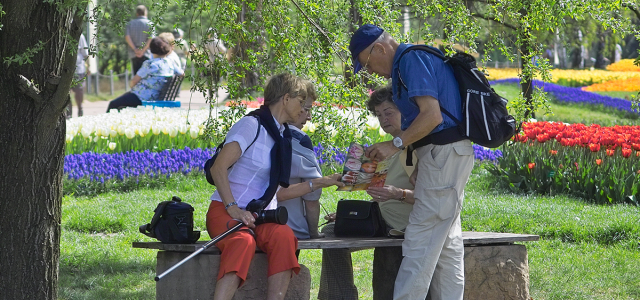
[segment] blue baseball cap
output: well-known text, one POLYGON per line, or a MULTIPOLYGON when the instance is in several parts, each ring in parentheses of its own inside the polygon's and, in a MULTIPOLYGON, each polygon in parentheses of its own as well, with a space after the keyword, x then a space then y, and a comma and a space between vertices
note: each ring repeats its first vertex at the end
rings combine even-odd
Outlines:
POLYGON ((358 60, 358 56, 360 52, 361 52, 373 43, 384 31, 384 30, 377 26, 370 24, 365 24, 358 28, 358 30, 352 35, 349 47, 352 57, 352 61, 354 68, 354 73, 356 73, 363 67, 358 60))

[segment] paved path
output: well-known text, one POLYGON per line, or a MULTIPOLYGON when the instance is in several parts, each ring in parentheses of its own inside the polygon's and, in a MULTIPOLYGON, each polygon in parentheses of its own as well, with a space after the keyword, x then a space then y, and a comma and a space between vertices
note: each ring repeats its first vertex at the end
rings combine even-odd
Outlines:
MULTIPOLYGON (((182 90, 176 100, 181 102, 181 109, 199 109, 204 107, 208 107, 203 94, 199 92, 193 92, 193 93, 189 90, 182 90)), ((109 101, 100 101, 90 102, 85 100, 83 103, 83 111, 85 116, 102 114, 106 112, 108 105, 109 101)), ((223 87, 218 90, 219 99, 226 99, 229 95, 223 87)), ((77 117, 77 107, 73 105, 73 117, 77 117)), ((114 99, 119 96, 113 96, 114 99)))

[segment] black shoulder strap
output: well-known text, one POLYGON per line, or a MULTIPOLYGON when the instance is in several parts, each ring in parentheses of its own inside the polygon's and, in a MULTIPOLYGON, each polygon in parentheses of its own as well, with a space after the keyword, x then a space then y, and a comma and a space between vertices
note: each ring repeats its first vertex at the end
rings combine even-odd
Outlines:
POLYGON ((153 217, 151 223, 146 224, 139 227, 140 232, 150 237, 155 238, 155 233, 153 229, 154 229, 158 222, 161 218, 163 212, 164 212, 166 205, 174 201, 164 201, 160 203, 159 203, 154 212, 155 212, 153 217))
MULTIPOLYGON (((258 123, 258 127, 256 135, 253 140, 249 145, 245 151, 247 150, 254 144, 258 137, 260 133, 261 123, 260 118, 257 116, 253 116, 257 119, 258 123)), ((223 147, 226 141, 226 137, 221 143, 216 149, 219 149, 223 147)))
POLYGON ((262 125, 261 122, 260 118, 257 116, 255 116, 258 122, 258 127, 256 135, 252 142, 250 144, 245 151, 247 150, 254 144, 258 137, 260 133, 261 125, 262 125))
MULTIPOLYGON (((405 54, 411 51, 415 50, 419 50, 427 52, 441 59, 446 63, 449 59, 431 47, 424 45, 414 45, 406 48, 401 54, 398 59, 398 63, 405 54)), ((398 68, 398 92, 403 88, 405 90, 409 90, 401 77, 399 67, 398 68)), ((440 110, 446 115, 459 125, 462 122, 441 106, 440 105, 440 110)))

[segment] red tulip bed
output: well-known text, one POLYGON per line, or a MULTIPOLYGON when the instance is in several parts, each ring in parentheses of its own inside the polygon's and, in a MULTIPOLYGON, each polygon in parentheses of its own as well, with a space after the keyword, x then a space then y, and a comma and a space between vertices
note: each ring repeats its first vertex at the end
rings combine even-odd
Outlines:
POLYGON ((488 170, 515 191, 535 192, 545 194, 566 193, 578 196, 596 203, 628 203, 639 204, 640 196, 640 126, 622 126, 604 127, 599 125, 569 124, 557 122, 532 122, 523 124, 521 133, 514 137, 512 142, 505 144, 502 158, 495 164, 486 165, 488 170))

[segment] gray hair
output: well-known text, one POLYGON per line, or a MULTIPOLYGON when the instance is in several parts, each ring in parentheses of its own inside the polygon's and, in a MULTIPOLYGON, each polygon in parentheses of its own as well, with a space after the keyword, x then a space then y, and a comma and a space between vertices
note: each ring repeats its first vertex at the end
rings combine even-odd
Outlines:
POLYGON ((377 89, 371 94, 369 99, 366 104, 369 111, 375 116, 375 108, 380 105, 386 102, 389 102, 395 106, 392 96, 393 94, 391 85, 388 85, 377 89))

